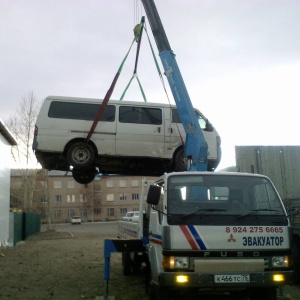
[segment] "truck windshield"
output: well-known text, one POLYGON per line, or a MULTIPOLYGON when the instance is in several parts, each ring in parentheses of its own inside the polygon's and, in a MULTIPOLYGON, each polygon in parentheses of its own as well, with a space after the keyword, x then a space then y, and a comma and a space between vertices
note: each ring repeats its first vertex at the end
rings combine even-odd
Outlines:
POLYGON ((278 222, 278 218, 286 222, 285 214, 282 203, 272 184, 267 178, 258 176, 226 175, 218 175, 215 173, 210 175, 194 175, 184 176, 178 175, 170 176, 168 180, 167 197, 167 210, 170 220, 196 224, 200 222, 201 224, 222 223, 220 220, 234 224, 240 221, 252 224, 258 216, 264 215, 263 219, 269 218, 271 223, 275 220, 278 222))

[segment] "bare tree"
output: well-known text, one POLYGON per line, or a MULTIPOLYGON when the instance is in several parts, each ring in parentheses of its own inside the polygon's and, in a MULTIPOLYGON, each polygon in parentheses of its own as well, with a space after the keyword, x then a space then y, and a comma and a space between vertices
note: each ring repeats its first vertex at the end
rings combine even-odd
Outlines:
POLYGON ((33 207, 33 199, 35 187, 36 171, 35 172, 31 169, 36 169, 38 165, 32 149, 35 122, 41 106, 41 102, 38 100, 32 91, 21 98, 21 101, 15 113, 11 115, 7 122, 6 121, 7 126, 14 135, 17 141, 17 146, 12 147, 12 155, 18 169, 22 177, 24 211, 32 211, 33 207))

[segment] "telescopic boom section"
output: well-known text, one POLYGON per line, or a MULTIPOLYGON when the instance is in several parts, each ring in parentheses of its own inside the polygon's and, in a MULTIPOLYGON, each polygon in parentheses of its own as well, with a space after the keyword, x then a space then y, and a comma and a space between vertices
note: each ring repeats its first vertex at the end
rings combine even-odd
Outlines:
POLYGON ((201 128, 196 117, 194 109, 180 71, 175 58, 175 54, 172 51, 165 32, 157 10, 153 0, 141 0, 143 4, 149 22, 158 48, 160 57, 174 98, 176 103, 177 108, 186 133, 185 150, 185 156, 191 160, 189 171, 207 171, 207 155, 208 147, 201 128))

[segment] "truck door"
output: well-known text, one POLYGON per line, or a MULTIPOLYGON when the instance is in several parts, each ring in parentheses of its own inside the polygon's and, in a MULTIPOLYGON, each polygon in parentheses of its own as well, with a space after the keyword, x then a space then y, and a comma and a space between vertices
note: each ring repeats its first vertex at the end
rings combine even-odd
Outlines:
POLYGON ((162 157, 164 153, 164 124, 163 120, 162 109, 158 107, 152 107, 129 105, 119 105, 119 118, 117 124, 116 149, 116 155, 128 156, 155 157, 162 157))

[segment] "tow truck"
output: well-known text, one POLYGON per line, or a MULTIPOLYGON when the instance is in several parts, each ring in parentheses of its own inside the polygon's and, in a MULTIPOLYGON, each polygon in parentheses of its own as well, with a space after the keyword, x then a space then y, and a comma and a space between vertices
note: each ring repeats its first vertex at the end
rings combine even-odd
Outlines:
POLYGON ((119 220, 118 240, 105 240, 104 254, 105 258, 104 280, 106 281, 105 293, 107 297, 109 273, 110 255, 114 252, 122 252, 123 275, 140 272, 141 268, 145 269, 147 291, 151 300, 171 299, 173 294, 184 295, 202 293, 225 293, 234 299, 276 300, 279 287, 293 283, 293 272, 290 234, 291 230, 290 220, 277 191, 268 177, 256 174, 207 172, 207 145, 200 127, 196 120, 192 104, 153 0, 142 0, 159 52, 160 57, 175 101, 186 132, 185 155, 189 162, 189 171, 165 174, 160 177, 154 182, 144 180, 142 195, 147 194, 147 206, 144 208, 144 196, 140 197, 140 216, 138 224, 119 220))

